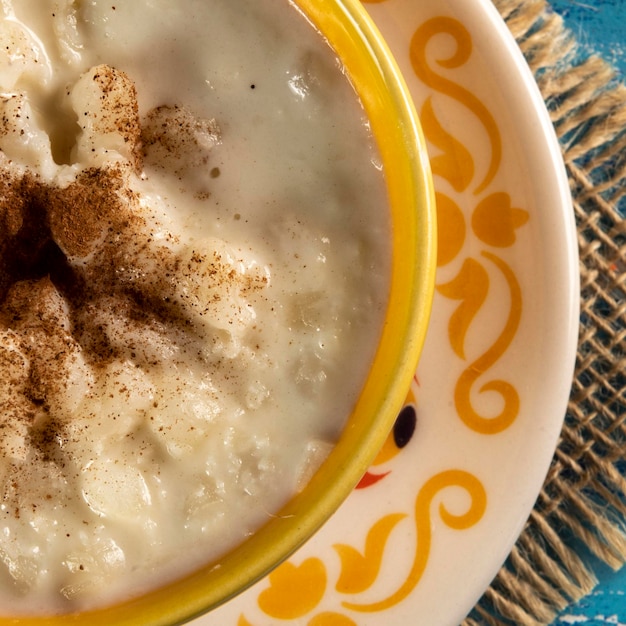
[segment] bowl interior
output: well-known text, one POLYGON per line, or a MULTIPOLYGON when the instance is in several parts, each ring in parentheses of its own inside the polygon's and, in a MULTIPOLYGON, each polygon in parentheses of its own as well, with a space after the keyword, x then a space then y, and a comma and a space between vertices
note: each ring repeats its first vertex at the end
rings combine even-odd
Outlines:
POLYGON ((152 593, 111 607, 73 616, 28 618, 16 621, 0 619, 0 624, 169 624, 185 621, 229 599, 262 577, 303 543, 322 525, 348 495, 371 463, 392 427, 414 373, 425 336, 433 293, 435 262, 435 223, 433 191, 424 141, 410 96, 388 49, 362 7, 356 0, 297 0, 296 4, 329 41, 343 62, 368 114, 384 165, 390 204, 392 232, 392 270, 389 301, 379 346, 358 401, 336 446, 307 486, 248 540, 215 563, 152 593))

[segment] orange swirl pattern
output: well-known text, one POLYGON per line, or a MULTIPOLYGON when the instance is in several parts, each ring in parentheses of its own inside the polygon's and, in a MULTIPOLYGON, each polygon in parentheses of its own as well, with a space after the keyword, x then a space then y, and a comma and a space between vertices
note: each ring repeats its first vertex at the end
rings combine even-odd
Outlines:
POLYGON ((439 507, 439 515, 447 526, 455 530, 464 530, 473 526, 482 518, 487 506, 487 496, 484 488, 480 481, 470 473, 459 470, 449 470, 436 475, 427 481, 418 494, 415 504, 414 520, 417 533, 417 544, 413 564, 409 574, 401 586, 392 594, 383 600, 366 604, 355 603, 346 601, 341 604, 346 608, 362 612, 373 612, 385 610, 399 603, 409 595, 420 581, 428 562, 432 540, 431 506, 436 496, 442 491, 452 487, 463 488, 469 495, 471 500, 470 505, 466 512, 459 515, 451 513, 442 502, 439 507))
MULTIPOLYGON (((447 470, 430 478, 419 491, 414 505, 413 522, 416 535, 416 543, 410 572, 394 593, 382 600, 362 603, 344 600, 340 608, 358 613, 372 613, 388 609, 404 600, 417 586, 427 566, 433 540, 431 508, 436 499, 449 489, 462 489, 469 495, 470 501, 467 511, 460 513, 451 513, 442 501, 438 508, 440 520, 452 530, 461 531, 476 525, 484 515, 487 505, 487 494, 481 482, 471 473, 460 470, 447 470)), ((270 618, 283 621, 311 617, 306 626, 349 626, 358 624, 351 617, 338 611, 324 611, 312 614, 322 601, 328 585, 328 573, 323 561, 311 556, 298 565, 288 561, 272 572, 267 579, 268 585, 258 596, 258 606, 270 618)), ((347 544, 338 544, 334 547, 341 560, 341 570, 334 589, 340 594, 356 596, 362 594, 372 587, 379 577, 389 538, 395 527, 408 516, 402 513, 392 513, 381 518, 369 529, 363 552, 347 544)), ((254 626, 244 615, 240 615, 238 626, 254 626)))
POLYGON ((491 156, 487 172, 474 193, 478 194, 484 191, 492 182, 500 166, 502 158, 502 146, 500 132, 492 115, 480 98, 467 89, 433 70, 428 61, 427 47, 432 38, 443 34, 451 36, 456 44, 456 51, 450 57, 436 60, 439 66, 447 70, 455 69, 465 64, 471 57, 473 46, 471 36, 465 27, 456 19, 442 16, 431 19, 418 28, 413 36, 410 46, 410 60, 416 76, 429 88, 453 98, 473 113, 481 123, 489 137, 491 148, 491 156))
MULTIPOLYGON (((456 194, 471 191, 479 200, 473 210, 468 224, 458 202, 447 193, 437 191, 439 238, 438 266, 443 267, 460 258, 470 232, 475 238, 473 244, 499 249, 511 248, 517 242, 517 231, 528 222, 528 211, 512 206, 511 196, 503 191, 491 189, 502 164, 502 140, 495 119, 480 98, 443 74, 462 66, 470 60, 473 48, 471 36, 463 24, 451 17, 436 17, 427 21, 415 31, 410 43, 410 60, 414 72, 434 93, 427 97, 420 113, 425 135, 432 149, 431 163, 434 177, 445 180, 456 194), (488 137, 491 149, 485 177, 473 187, 477 166, 472 150, 446 128, 436 115, 434 103, 436 97, 447 97, 462 105, 480 125, 488 137), (430 61, 428 45, 440 36, 451 37, 456 49, 446 57, 430 61)), ((479 389, 479 395, 491 392, 499 395, 504 405, 496 416, 483 416, 474 406, 474 387, 505 354, 516 336, 522 316, 523 304, 522 292, 516 276, 504 259, 485 249, 480 259, 469 257, 465 259, 455 277, 436 288, 441 296, 459 303, 448 321, 448 338, 454 354, 461 360, 467 360, 467 338, 478 314, 485 308, 492 287, 491 272, 497 272, 504 280, 509 292, 509 308, 502 331, 482 354, 473 358, 458 379, 454 394, 455 408, 461 421, 478 434, 493 435, 505 431, 515 422, 520 410, 519 394, 512 383, 502 380, 486 381, 479 389)))
MULTIPOLYGON (((490 418, 483 417, 472 407, 471 394, 473 387, 480 377, 492 367, 508 349, 518 329, 521 316, 521 290, 514 273, 502 259, 488 252, 482 252, 483 256, 491 261, 503 275, 509 287, 511 304, 508 318, 501 334, 485 353, 475 360, 464 370, 457 383, 454 396, 456 410, 463 422, 473 430, 482 434, 496 434, 505 430, 511 425, 518 415, 520 406, 519 394, 513 385, 504 380, 496 380, 485 383, 480 389, 480 393, 493 392, 500 394, 505 404, 497 416, 490 418)), ((474 268, 459 275, 460 279, 468 280, 473 284, 479 284, 481 288, 474 293, 480 294, 480 302, 475 298, 468 296, 461 306, 468 304, 469 314, 459 316, 459 329, 452 328, 452 323, 456 318, 451 318, 450 340, 458 344, 460 338, 466 335, 469 315, 473 316, 484 300, 488 287, 488 276, 482 265, 472 259, 468 259, 464 268, 474 268)), ((438 289, 449 297, 465 298, 464 289, 460 284, 459 277, 453 282, 438 289)))
POLYGON ((334 546, 340 558, 342 566, 340 576, 335 587, 338 592, 345 594, 356 594, 364 592, 372 586, 377 579, 383 559, 387 540, 392 531, 399 521, 407 516, 404 514, 391 514, 382 518, 372 526, 367 536, 365 550, 363 554, 350 545, 338 544, 334 546))

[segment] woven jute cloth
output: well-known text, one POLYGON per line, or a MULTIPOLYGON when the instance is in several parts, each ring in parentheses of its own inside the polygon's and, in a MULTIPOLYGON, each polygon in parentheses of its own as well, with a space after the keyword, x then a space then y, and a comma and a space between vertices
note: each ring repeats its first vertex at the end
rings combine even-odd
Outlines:
POLYGON ((544 0, 493 0, 520 46, 538 82, 558 136, 570 182, 578 233, 581 283, 581 322, 575 375, 564 426, 545 484, 522 534, 506 562, 463 626, 541 625, 550 624, 561 610, 590 592, 597 583, 591 563, 600 561, 618 570, 626 561, 626 122, 626 86, 618 80, 607 63, 594 55, 582 55, 575 37, 544 0))

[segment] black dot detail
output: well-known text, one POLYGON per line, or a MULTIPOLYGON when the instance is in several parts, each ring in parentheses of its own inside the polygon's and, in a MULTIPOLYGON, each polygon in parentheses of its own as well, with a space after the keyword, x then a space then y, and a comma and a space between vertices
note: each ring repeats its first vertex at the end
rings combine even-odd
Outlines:
POLYGON ((394 440, 397 447, 400 449, 404 448, 409 442, 413 436, 416 427, 417 421, 416 411, 412 405, 406 405, 400 412, 395 422, 393 429, 394 440))

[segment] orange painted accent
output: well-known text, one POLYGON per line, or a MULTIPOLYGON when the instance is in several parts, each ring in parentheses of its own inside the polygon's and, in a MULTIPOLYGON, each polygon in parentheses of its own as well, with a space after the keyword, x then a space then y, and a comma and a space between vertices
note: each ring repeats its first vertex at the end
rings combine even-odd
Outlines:
POLYGON ((472 215, 472 228, 477 237, 484 243, 491 246, 501 248, 510 247, 516 243, 516 230, 526 224, 530 218, 528 212, 522 209, 512 207, 510 194, 502 192, 498 192, 490 195, 478 204, 472 215))
POLYGON ((461 303, 451 316, 448 325, 448 333, 451 346, 457 356, 465 360, 465 340, 469 329, 476 315, 483 305, 489 292, 489 275, 480 263, 470 257, 464 263, 458 275, 451 281, 443 285, 437 286, 437 291, 447 298, 460 301, 461 303))
POLYGON ((436 154, 432 151, 433 155, 430 160, 433 175, 441 177, 450 183, 455 191, 462 192, 468 188, 474 176, 474 161, 470 152, 460 141, 443 128, 436 116, 433 108, 432 97, 429 97, 421 109, 420 118, 426 139, 435 147, 440 150, 442 154, 436 154))
POLYGON ((361 479, 355 488, 357 490, 364 489, 373 485, 377 483, 386 477, 390 472, 388 471, 381 474, 376 474, 368 470, 361 479))
MULTIPOLYGON (((400 451, 395 442, 393 428, 384 443, 381 449, 372 463, 373 467, 387 462, 397 455, 400 451)), ((411 404, 416 405, 416 399, 414 394, 412 388, 409 388, 403 407, 411 404)))
POLYGON ((471 396, 472 388, 479 378, 497 362, 507 350, 516 334, 520 323, 522 308, 522 296, 520 286, 514 273, 502 259, 488 252, 483 252, 483 256, 491 261, 502 273, 509 287, 510 293, 510 310, 504 329, 490 348, 464 371, 457 382, 454 395, 455 404, 458 415, 467 426, 476 432, 483 434, 497 434, 508 428, 517 418, 520 404, 519 395, 515 387, 506 381, 498 380, 487 382, 480 389, 480 393, 493 392, 500 394, 504 401, 504 405, 498 416, 486 418, 482 416, 473 408, 471 396))
POLYGON ((376 466, 382 464, 390 460, 398 454, 399 450, 395 442, 394 437, 393 430, 392 430, 385 441, 383 446, 371 465, 376 466))
POLYGON ((493 180, 500 167, 502 158, 502 141, 498 127, 492 115, 480 98, 462 86, 445 77, 430 66, 426 50, 431 39, 439 35, 451 36, 456 44, 456 50, 450 57, 436 60, 437 65, 444 70, 451 70, 462 66, 470 59, 473 47, 471 35, 461 22, 453 18, 440 16, 430 19, 418 28, 411 39, 410 48, 410 59, 414 72, 425 85, 459 102, 476 116, 485 130, 490 141, 491 155, 486 174, 473 193, 478 194, 485 190, 493 180))
POLYGON ((436 200, 438 232, 437 264, 439 267, 444 266, 456 258, 461 250, 466 238, 467 229, 464 214, 456 203, 443 193, 437 192, 435 195, 436 200))
POLYGON ((340 557, 342 566, 340 575, 336 585, 336 591, 345 594, 355 594, 363 592, 373 584, 378 576, 382 562, 388 537, 399 521, 405 518, 406 514, 390 514, 377 521, 367 534, 365 549, 363 554, 351 546, 337 543, 334 547, 340 557))
POLYGON ((330 612, 324 612, 316 616, 308 622, 308 626, 359 626, 353 620, 346 616, 338 613, 330 612))
POLYGON ((239 618, 237 624, 237 626, 253 626, 245 617, 242 613, 239 618))
POLYGON ((471 502, 465 513, 459 514, 451 513, 442 502, 439 506, 439 514, 443 522, 450 528, 456 530, 465 530, 477 524, 482 518, 487 506, 487 495, 482 483, 473 475, 465 471, 452 469, 442 472, 429 479, 420 490, 417 496, 415 506, 415 523, 417 534, 417 542, 413 564, 410 572, 402 585, 392 594, 383 600, 367 604, 347 602, 342 603, 345 608, 362 612, 375 612, 388 609, 404 600, 419 583, 428 562, 432 541, 432 531, 431 508, 435 497, 447 488, 462 488, 469 494, 471 502))
POLYGON ((288 561, 282 564, 269 575, 270 586, 259 594, 258 601, 259 607, 268 615, 274 618, 287 620, 302 617, 315 608, 323 597, 326 589, 327 577, 324 563, 319 558, 308 558, 297 566, 288 561))

